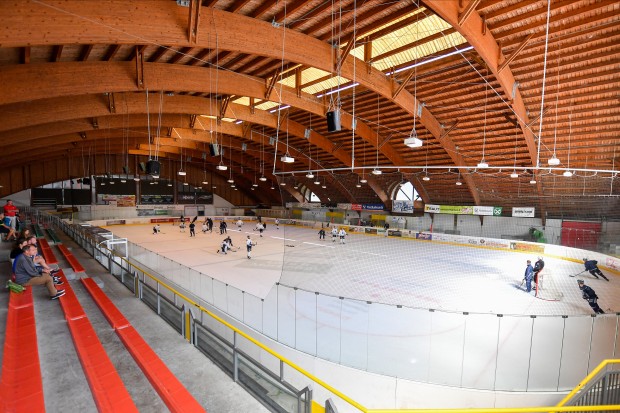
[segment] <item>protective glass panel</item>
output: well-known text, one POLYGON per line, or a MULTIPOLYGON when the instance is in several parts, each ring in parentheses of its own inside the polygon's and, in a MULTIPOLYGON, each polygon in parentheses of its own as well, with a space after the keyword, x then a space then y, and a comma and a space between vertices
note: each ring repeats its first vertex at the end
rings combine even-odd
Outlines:
POLYGON ((215 280, 213 281, 214 305, 223 311, 226 311, 227 305, 227 301, 226 297, 227 293, 227 288, 225 284, 219 281, 215 280))
POLYGON ((465 316, 459 313, 432 312, 431 317, 430 360, 429 381, 433 383, 457 386, 460 384, 462 371, 463 351, 465 323, 465 316))
POLYGON ((277 321, 278 323, 278 341, 289 346, 295 347, 295 290, 279 285, 277 289, 278 297, 277 321))
POLYGON ((461 384, 464 387, 490 390, 494 388, 497 351, 497 341, 499 326, 499 318, 494 315, 471 314, 463 317, 465 317, 465 339, 463 351, 463 368, 461 384))
POLYGON ((341 325, 341 363, 348 366, 363 369, 367 369, 367 334, 369 305, 363 302, 348 300, 342 300, 341 325))
POLYGON ((227 300, 228 304, 227 309, 227 313, 238 320, 243 320, 243 302, 244 304, 243 296, 244 294, 239 290, 231 286, 227 286, 227 300))
POLYGON ((336 362, 340 362, 340 341, 341 333, 340 326, 342 301, 338 298, 324 295, 317 295, 317 356, 326 360, 336 362))
POLYGON ((305 352, 309 354, 316 355, 317 324, 316 309, 316 294, 300 290, 295 291, 296 297, 295 316, 296 348, 301 351, 305 352))
POLYGON ((497 356, 496 381, 495 390, 520 391, 525 391, 527 387, 527 381, 529 366, 529 358, 531 350, 531 339, 533 318, 528 317, 501 317, 500 322, 497 356))
POLYGON ((262 302, 259 298, 247 293, 243 295, 244 302, 243 311, 243 319, 244 323, 258 331, 262 331, 262 302))
POLYGON ((200 288, 197 292, 200 298, 206 302, 210 304, 214 304, 213 285, 214 280, 210 277, 203 275, 200 278, 200 288))
POLYGON ((274 339, 277 339, 278 325, 278 287, 274 286, 269 292, 265 298, 263 302, 263 310, 262 314, 263 326, 262 333, 274 339))
POLYGON ((570 317, 565 320, 564 340, 562 346, 562 357, 560 371, 559 390, 567 390, 571 389, 583 379, 588 374, 588 366, 593 318, 588 315, 583 317, 570 317))
POLYGON ((605 359, 613 358, 615 338, 617 333, 617 316, 594 317, 589 365, 589 371, 591 371, 595 368, 605 359))
POLYGON ((564 329, 564 319, 559 317, 538 317, 534 319, 528 381, 527 390, 544 391, 556 391, 558 384, 561 355, 560 349, 562 344, 564 329))
POLYGON ((415 376, 415 370, 419 368, 421 362, 414 353, 417 344, 415 338, 419 331, 416 316, 419 312, 411 309, 372 303, 369 307, 368 348, 368 370, 388 375, 407 378, 415 376))

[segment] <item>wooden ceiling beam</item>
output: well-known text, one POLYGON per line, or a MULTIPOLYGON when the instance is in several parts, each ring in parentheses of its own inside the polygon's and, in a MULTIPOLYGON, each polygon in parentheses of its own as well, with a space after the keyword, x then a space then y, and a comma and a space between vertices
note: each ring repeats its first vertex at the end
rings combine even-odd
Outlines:
POLYGON ((190 0, 188 15, 187 35, 187 39, 190 44, 195 44, 197 40, 200 24, 201 0, 190 0))

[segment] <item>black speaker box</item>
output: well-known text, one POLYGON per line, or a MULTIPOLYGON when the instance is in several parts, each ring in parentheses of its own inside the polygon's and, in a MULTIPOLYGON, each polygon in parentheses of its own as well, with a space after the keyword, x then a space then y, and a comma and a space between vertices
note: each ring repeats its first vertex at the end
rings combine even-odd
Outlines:
POLYGON ((144 162, 140 162, 139 165, 140 172, 144 173, 146 170, 146 166, 144 162))
POLYGON ((326 114, 328 132, 336 132, 341 130, 340 111, 338 110, 334 110, 336 111, 328 111, 326 114))
POLYGON ((122 169, 124 174, 128 174, 128 168, 127 166, 123 166, 122 169))
POLYGON ((150 175, 159 175, 160 173, 160 162, 155 160, 148 160, 146 164, 146 173, 150 175))
POLYGON ((209 147, 209 151, 211 156, 219 156, 220 153, 218 144, 210 144, 209 147))
POLYGON ((83 185, 91 185, 91 181, 90 178, 83 178, 82 181, 83 185))

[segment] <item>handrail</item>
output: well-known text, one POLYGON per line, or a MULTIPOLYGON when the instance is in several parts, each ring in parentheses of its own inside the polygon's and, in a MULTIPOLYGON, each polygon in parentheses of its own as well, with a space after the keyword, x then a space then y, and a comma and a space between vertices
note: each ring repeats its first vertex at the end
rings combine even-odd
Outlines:
MULTIPOLYGON (((620 410, 620 405, 571 406, 564 406, 565 403, 608 364, 620 363, 620 359, 608 359, 603 361, 585 378, 556 406, 525 407, 517 408, 469 408, 447 409, 370 409, 362 405, 304 369, 255 339, 215 314, 148 271, 124 258, 105 246, 99 244, 96 248, 108 250, 109 254, 119 258, 130 266, 136 269, 198 309, 232 330, 265 351, 324 388, 352 406, 364 413, 490 413, 536 413, 545 411, 550 412, 604 411, 620 410)), ((96 244, 96 239, 89 234, 81 234, 86 238, 91 238, 96 244)))
POLYGON ((603 369, 610 364, 620 364, 620 359, 607 359, 603 361, 578 384, 574 388, 571 392, 570 392, 559 402, 557 406, 564 406, 566 402, 567 402, 580 390, 594 377, 603 369))

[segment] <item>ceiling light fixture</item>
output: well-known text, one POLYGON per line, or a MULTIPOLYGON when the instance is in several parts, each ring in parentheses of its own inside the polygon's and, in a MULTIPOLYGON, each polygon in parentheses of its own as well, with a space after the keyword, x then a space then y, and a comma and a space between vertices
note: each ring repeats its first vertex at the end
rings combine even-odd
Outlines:
POLYGON ((295 159, 289 155, 288 151, 286 154, 281 157, 281 161, 284 163, 294 163, 295 159))
POLYGON ((312 172, 308 172, 306 175, 306 178, 310 179, 314 178, 314 174, 312 172))
POLYGON ((515 171, 517 170, 512 170, 514 171, 510 174, 510 178, 518 178, 519 176, 519 174, 515 171))
POLYGON ((571 171, 567 170, 563 173, 564 178, 565 177, 572 177, 573 175, 573 173, 571 171))
POLYGON ((362 184, 366 184, 368 182, 367 179, 366 180, 363 176, 362 178, 359 182, 362 184))
POLYGON ((371 172, 374 175, 381 175, 382 173, 383 172, 379 169, 374 168, 371 172))
POLYGON ((267 181, 267 179, 264 175, 260 177, 259 180, 263 182, 267 181))
POLYGON ((424 146, 423 145, 423 141, 416 137, 409 137, 404 140, 404 143, 407 147, 412 148, 416 148, 424 146))
POLYGON ((548 165, 552 166, 556 166, 560 164, 560 160, 557 158, 555 154, 553 154, 551 158, 548 159, 548 165))
POLYGON ((217 168, 215 169, 219 170, 224 171, 228 169, 228 167, 222 163, 221 163, 215 167, 217 168))

